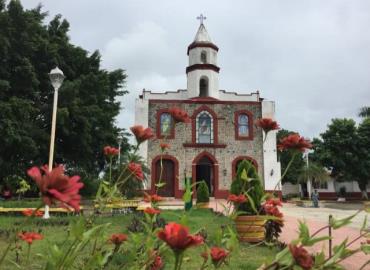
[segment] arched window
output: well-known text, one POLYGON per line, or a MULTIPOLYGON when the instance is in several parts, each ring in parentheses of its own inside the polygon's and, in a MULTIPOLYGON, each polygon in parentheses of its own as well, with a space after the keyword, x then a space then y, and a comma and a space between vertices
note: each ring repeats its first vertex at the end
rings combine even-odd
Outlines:
POLYGON ((247 111, 243 110, 245 111, 239 111, 235 112, 235 139, 238 140, 252 140, 253 138, 253 116, 251 112, 247 111))
POLYGON ((199 82, 199 91, 200 89, 199 96, 202 97, 207 97, 209 93, 208 92, 208 78, 206 77, 202 77, 199 82))
POLYGON ((161 113, 160 118, 160 135, 163 136, 169 136, 171 135, 171 131, 173 124, 172 117, 170 113, 164 112, 166 113, 161 113))
POLYGON ((196 119, 196 142, 199 143, 212 143, 214 142, 213 133, 213 119, 211 115, 206 111, 201 111, 198 115, 196 119))
POLYGON ((207 52, 206 51, 202 51, 200 56, 201 60, 200 58, 202 64, 208 63, 207 62, 207 52))
POLYGON ((248 136, 249 136, 249 119, 248 115, 244 114, 239 114, 238 117, 238 130, 239 136, 243 137, 248 136))

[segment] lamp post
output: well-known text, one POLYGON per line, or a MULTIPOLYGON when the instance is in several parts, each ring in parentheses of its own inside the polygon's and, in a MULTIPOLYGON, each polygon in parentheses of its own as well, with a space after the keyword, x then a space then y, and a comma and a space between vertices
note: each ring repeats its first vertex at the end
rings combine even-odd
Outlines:
MULTIPOLYGON (((58 97, 58 91, 63 82, 63 81, 65 77, 62 71, 57 67, 50 71, 49 76, 52 85, 54 89, 53 110, 52 115, 51 136, 50 142, 49 157, 48 168, 50 172, 52 170, 53 162, 54 150, 55 140, 56 118, 57 109, 58 97)), ((49 207, 47 204, 45 207, 45 212, 43 218, 47 219, 50 218, 49 211, 49 207)))
POLYGON ((117 141, 118 139, 118 151, 119 149, 118 156, 118 165, 122 164, 121 163, 120 161, 122 160, 120 160, 121 154, 121 146, 123 139, 121 135, 119 135, 117 141))

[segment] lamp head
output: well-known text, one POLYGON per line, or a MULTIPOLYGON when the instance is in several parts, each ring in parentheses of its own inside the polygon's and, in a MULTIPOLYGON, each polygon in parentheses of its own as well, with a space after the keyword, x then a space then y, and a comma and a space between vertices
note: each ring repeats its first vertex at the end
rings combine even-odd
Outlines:
POLYGON ((50 71, 49 76, 51 83, 56 90, 59 89, 62 84, 65 77, 62 71, 57 67, 50 71))

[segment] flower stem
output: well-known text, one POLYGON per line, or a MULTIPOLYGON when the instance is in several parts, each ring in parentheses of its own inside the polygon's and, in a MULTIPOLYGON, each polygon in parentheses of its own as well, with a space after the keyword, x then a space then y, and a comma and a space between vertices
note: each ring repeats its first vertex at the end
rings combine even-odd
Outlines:
POLYGON ((28 244, 27 256, 27 260, 26 263, 27 261, 26 265, 29 266, 30 253, 31 249, 31 244, 28 244))
POLYGON ((298 152, 294 153, 285 170, 283 174, 280 178, 276 185, 275 186, 275 187, 273 191, 275 191, 280 183, 281 183, 283 179, 287 173, 294 160, 298 153, 296 153, 298 152))
POLYGON ((10 249, 12 243, 10 242, 7 247, 5 251, 4 251, 2 256, 0 260, 0 268, 6 256, 10 249))

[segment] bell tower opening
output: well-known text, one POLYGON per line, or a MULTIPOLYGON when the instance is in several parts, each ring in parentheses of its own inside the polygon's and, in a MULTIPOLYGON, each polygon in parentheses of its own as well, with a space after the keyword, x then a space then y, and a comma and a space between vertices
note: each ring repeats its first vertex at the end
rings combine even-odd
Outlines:
POLYGON ((206 77, 202 77, 199 82, 199 97, 208 97, 209 95, 209 85, 208 78, 206 77))
POLYGON ((202 51, 200 57, 201 62, 202 64, 206 64, 207 62, 207 52, 206 51, 202 51))

